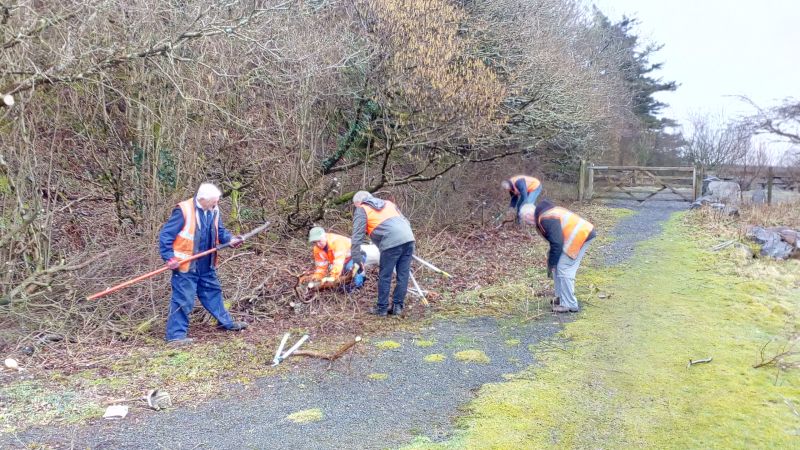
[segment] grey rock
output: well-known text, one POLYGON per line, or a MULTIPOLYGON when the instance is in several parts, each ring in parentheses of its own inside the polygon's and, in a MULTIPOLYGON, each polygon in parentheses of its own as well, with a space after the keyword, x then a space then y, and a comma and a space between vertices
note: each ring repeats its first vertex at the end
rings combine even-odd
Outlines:
POLYGON ((689 209, 698 209, 705 205, 713 203, 718 203, 720 200, 715 197, 707 195, 699 197, 691 204, 689 209))
POLYGON ((753 192, 751 198, 752 203, 757 204, 765 204, 766 202, 766 191, 762 189, 760 189, 753 192))
POLYGON ((741 195, 741 189, 738 183, 734 182, 720 181, 711 181, 708 185, 708 194, 719 199, 719 201, 728 204, 736 204, 740 201, 741 195))
POLYGON ((762 227, 754 226, 747 231, 747 237, 755 242, 759 243, 762 247, 760 252, 761 256, 765 256, 781 260, 789 258, 795 249, 792 245, 782 240, 781 235, 777 231, 766 229, 762 227))
POLYGON ((709 176, 703 179, 701 192, 702 196, 707 194, 710 182, 715 181, 722 181, 717 177, 713 176, 709 176))

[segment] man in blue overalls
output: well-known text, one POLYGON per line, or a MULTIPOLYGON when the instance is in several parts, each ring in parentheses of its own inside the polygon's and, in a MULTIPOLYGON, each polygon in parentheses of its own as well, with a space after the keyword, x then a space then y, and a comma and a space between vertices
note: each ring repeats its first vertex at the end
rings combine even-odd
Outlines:
POLYGON ((242 244, 242 237, 232 235, 223 225, 220 216, 218 204, 221 192, 214 184, 205 183, 200 186, 195 197, 179 203, 173 211, 171 216, 160 232, 159 240, 161 257, 173 271, 171 280, 172 294, 166 328, 166 339, 169 344, 182 345, 191 343, 192 339, 187 337, 189 322, 189 316, 194 307, 195 297, 199 299, 204 308, 209 311, 217 321, 220 329, 235 331, 243 330, 247 327, 247 323, 234 321, 224 306, 221 286, 216 273, 217 259, 217 252, 189 262, 180 262, 184 259, 223 244, 231 242, 231 247, 236 248, 242 244))

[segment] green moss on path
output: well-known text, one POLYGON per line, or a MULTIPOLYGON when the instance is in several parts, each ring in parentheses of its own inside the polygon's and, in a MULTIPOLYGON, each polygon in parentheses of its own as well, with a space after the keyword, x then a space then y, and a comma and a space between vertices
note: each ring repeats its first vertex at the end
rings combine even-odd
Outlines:
POLYGON ((787 327, 795 326, 784 310, 797 315, 800 296, 779 283, 745 278, 720 254, 707 252, 709 242, 690 234, 679 215, 666 224, 664 234, 643 245, 625 271, 596 269, 579 274, 584 296, 590 283, 614 294, 612 299, 593 301, 575 321, 567 324, 562 333, 567 350, 537 352, 544 364, 511 381, 484 386, 469 408, 471 413, 461 421, 464 429, 450 441, 435 444, 425 439, 416 439, 411 448, 767 448, 800 448, 800 420, 786 402, 800 405, 800 374, 798 370, 777 373, 775 369, 753 369, 763 344, 787 335, 787 327), (687 367, 688 360, 714 357, 711 363, 687 367))

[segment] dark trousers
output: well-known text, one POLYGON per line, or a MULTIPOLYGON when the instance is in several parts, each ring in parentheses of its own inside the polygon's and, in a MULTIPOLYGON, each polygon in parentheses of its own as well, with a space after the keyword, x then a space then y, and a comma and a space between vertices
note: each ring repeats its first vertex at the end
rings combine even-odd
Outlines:
POLYGON ((389 306, 389 295, 391 287, 392 275, 396 270, 396 285, 393 294, 393 305, 403 306, 408 287, 410 266, 414 252, 414 241, 403 244, 381 251, 380 256, 380 265, 377 307, 379 311, 387 311, 389 306))
POLYGON ((233 321, 223 303, 222 289, 215 270, 211 269, 201 274, 194 272, 183 272, 173 271, 172 280, 172 296, 166 328, 166 337, 167 341, 186 337, 189 325, 189 316, 194 307, 196 298, 198 298, 205 309, 209 311, 222 328, 228 328, 232 325, 233 321))

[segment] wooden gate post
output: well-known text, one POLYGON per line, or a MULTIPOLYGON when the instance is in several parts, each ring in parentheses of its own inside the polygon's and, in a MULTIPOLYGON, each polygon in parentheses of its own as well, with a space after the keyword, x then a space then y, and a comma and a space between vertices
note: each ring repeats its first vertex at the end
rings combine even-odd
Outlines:
POLYGON ((593 195, 594 168, 594 165, 589 165, 586 183, 587 183, 586 189, 585 198, 588 201, 592 199, 593 195))
POLYGON ((695 201, 702 196, 703 170, 695 164, 693 172, 693 201, 695 201))
POLYGON ((767 204, 772 204, 772 198, 774 178, 773 169, 771 165, 768 169, 767 176, 767 204))
POLYGON ((586 167, 586 161, 581 159, 579 171, 578 188, 578 201, 583 203, 585 196, 585 189, 586 167))

